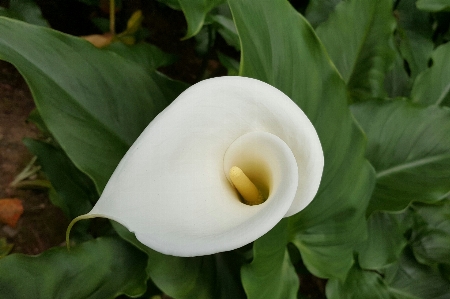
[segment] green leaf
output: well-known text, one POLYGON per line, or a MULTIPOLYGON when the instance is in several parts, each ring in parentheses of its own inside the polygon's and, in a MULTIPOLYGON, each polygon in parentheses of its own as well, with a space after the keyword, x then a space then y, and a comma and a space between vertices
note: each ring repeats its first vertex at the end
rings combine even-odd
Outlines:
POLYGON ((380 274, 373 271, 369 271, 363 270, 357 265, 353 266, 344 282, 334 279, 329 280, 326 286, 326 296, 330 299, 340 299, 344 298, 349 299, 371 298, 384 299, 391 299, 392 297, 389 293, 388 287, 384 282, 380 274))
POLYGON ((384 77, 394 59, 393 43, 392 39, 395 23, 392 13, 392 0, 382 0, 378 1, 368 0, 352 0, 342 2, 336 6, 335 10, 325 22, 317 27, 316 32, 347 85, 353 100, 360 101, 370 97, 382 96, 384 92, 384 77))
POLYGON ((103 49, 105 49, 116 53, 124 58, 141 66, 150 72, 160 67, 172 64, 176 59, 174 55, 165 53, 162 50, 155 46, 147 43, 140 43, 132 45, 127 45, 121 42, 113 42, 108 46, 103 49))
POLYGON ((367 156, 376 170, 377 183, 368 208, 368 214, 375 210, 396 211, 402 210, 413 201, 427 202, 429 203, 438 201, 445 197, 450 190, 450 139, 448 133, 450 129, 450 110, 436 106, 420 107, 401 100, 392 101, 373 101, 354 105, 350 108, 367 136, 368 140, 367 156))
POLYGON ((121 294, 125 294, 129 296, 137 296, 145 293, 147 276, 145 270, 147 256, 118 238, 98 238, 98 239, 86 242, 68 251, 66 248, 53 248, 37 256, 28 256, 20 254, 12 254, 0 260, 0 291, 2 298, 8 299, 33 298, 39 299, 56 298, 71 298, 75 299, 96 298, 102 299, 115 297, 121 294))
POLYGON ((170 256, 162 254, 147 247, 138 241, 133 233, 129 232, 125 227, 115 221, 111 221, 114 228, 122 238, 126 240, 147 254, 149 258, 148 260, 147 273, 155 284, 168 295, 174 298, 181 299, 206 299, 215 298, 226 299, 231 297, 236 299, 245 298, 240 282, 235 280, 239 275, 239 269, 243 262, 231 253, 221 253, 210 256, 193 257, 191 258, 170 256))
POLYGON ((341 0, 310 0, 305 12, 305 17, 314 28, 321 24, 323 22, 327 20, 330 14, 334 11, 337 4, 341 2, 341 0))
POLYGON ((61 201, 52 203, 63 209, 62 210, 70 220, 80 215, 88 213, 92 208, 92 203, 95 202, 98 196, 92 183, 86 175, 76 168, 63 151, 49 144, 28 138, 23 140, 29 150, 38 157, 38 161, 50 181, 58 194, 61 201))
POLYGON ((404 230, 394 215, 388 213, 374 212, 368 219, 368 239, 363 242, 358 249, 358 260, 361 268, 366 269, 379 269, 387 265, 396 261, 400 255, 407 242, 403 235, 404 234, 404 230))
POLYGON ((34 1, 30 0, 11 0, 9 3, 9 8, 5 9, 0 7, 0 16, 4 16, 12 18, 26 22, 32 24, 40 26, 49 27, 48 23, 43 17, 40 9, 38 5, 34 1))
POLYGON ((447 43, 438 47, 433 51, 432 56, 433 65, 431 67, 420 74, 415 81, 413 87, 411 94, 412 101, 418 103, 425 105, 443 105, 450 106, 450 69, 448 66, 448 62, 450 59, 450 43, 447 43))
POLYGON ((425 299, 443 299, 448 298, 450 287, 450 283, 439 273, 438 269, 419 264, 412 255, 408 247, 403 252, 399 260, 382 273, 363 270, 356 266, 352 268, 344 283, 335 279, 329 280, 326 289, 327 298, 333 299, 348 298, 370 298, 425 299))
POLYGON ((290 260, 288 251, 286 247, 288 239, 288 220, 284 219, 265 235, 254 242, 253 249, 253 261, 249 264, 244 266, 241 271, 242 282, 248 299, 256 299, 297 298, 297 294, 299 286, 299 279, 290 260))
POLYGON ((448 298, 450 289, 450 282, 443 277, 436 268, 434 268, 420 264, 415 260, 409 248, 406 248, 397 263, 387 269, 385 273, 385 280, 389 287, 391 292, 396 298, 403 299, 417 299, 421 298, 432 299, 444 299, 448 298))
POLYGON ((2 237, 1 239, 0 237, 0 259, 1 259, 8 255, 14 246, 13 244, 9 244, 6 239, 7 238, 2 237))
POLYGON ((213 14, 215 15, 210 15, 209 17, 217 29, 217 31, 224 39, 227 43, 229 45, 233 47, 238 51, 240 51, 240 43, 239 36, 238 36, 236 28, 232 20, 232 19, 226 17, 226 16, 216 14, 218 15, 213 14))
POLYGON ((148 124, 170 101, 149 73, 139 66, 110 51, 98 49, 82 39, 60 33, 52 30, 7 19, 0 17, 0 58, 13 63, 25 78, 31 90, 37 107, 49 130, 76 166, 91 177, 96 184, 98 191, 102 190, 120 160, 128 148, 148 124), (41 55, 35 55, 38 51, 41 55))
POLYGON ((347 93, 345 85, 333 66, 313 30, 304 18, 291 7, 287 1, 279 0, 267 2, 252 2, 241 0, 229 0, 229 2, 242 44, 240 75, 258 79, 268 83, 284 92, 305 112, 317 130, 324 151, 325 165, 321 186, 315 199, 305 210, 290 218, 290 240, 299 247, 304 263, 313 274, 320 277, 345 277, 353 262, 353 245, 366 235, 366 228, 364 212, 374 183, 374 172, 364 158, 364 140, 361 132, 354 123, 347 106, 347 93))
POLYGON ((239 62, 228 56, 219 52, 217 53, 220 63, 226 68, 228 73, 226 74, 229 76, 237 76, 239 72, 239 68, 240 66, 239 62))
POLYGON ((416 0, 403 0, 399 2, 395 12, 397 19, 397 35, 399 39, 399 47, 403 57, 407 60, 411 73, 411 78, 414 80, 418 74, 427 68, 429 58, 434 47, 432 39, 433 30, 431 26, 429 14, 417 9, 415 5, 416 0))
POLYGON ((196 35, 201 29, 205 21, 206 16, 211 9, 224 2, 226 0, 178 0, 180 6, 185 16, 187 23, 188 27, 186 35, 182 39, 187 39, 196 35))
POLYGON ((446 11, 450 11, 450 1, 448 0, 418 0, 416 4, 419 9, 432 12, 446 11))
POLYGON ((411 247, 415 257, 420 262, 424 264, 433 265, 440 263, 450 265, 450 206, 449 202, 444 204, 436 205, 418 205, 414 207, 415 211, 416 217, 420 218, 417 225, 414 228, 411 239, 411 247))
POLYGON ((35 107, 30 113, 27 119, 27 121, 29 121, 33 123, 39 130, 39 131, 45 135, 45 137, 51 137, 51 133, 50 132, 46 126, 45 123, 39 113, 37 109, 35 107))
POLYGON ((405 70, 403 58, 397 53, 395 60, 390 70, 386 75, 385 80, 385 86, 387 93, 390 98, 400 97, 404 97, 409 96, 411 91, 412 83, 411 79, 405 70))
POLYGON ((169 256, 161 254, 148 248, 147 252, 149 256, 149 266, 147 270, 154 283, 161 289, 170 296, 174 298, 214 298, 214 270, 213 256, 186 258, 169 256))

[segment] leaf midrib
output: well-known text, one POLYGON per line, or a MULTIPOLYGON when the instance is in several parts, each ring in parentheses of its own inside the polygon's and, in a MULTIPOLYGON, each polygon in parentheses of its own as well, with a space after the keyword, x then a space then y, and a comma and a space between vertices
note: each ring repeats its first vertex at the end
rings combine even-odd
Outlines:
POLYGON ((386 170, 377 171, 376 176, 377 179, 383 178, 383 177, 398 173, 400 173, 406 170, 411 169, 425 165, 434 163, 439 162, 446 159, 450 159, 450 153, 445 153, 447 154, 435 155, 437 156, 426 157, 396 165, 392 167, 385 169, 386 170))

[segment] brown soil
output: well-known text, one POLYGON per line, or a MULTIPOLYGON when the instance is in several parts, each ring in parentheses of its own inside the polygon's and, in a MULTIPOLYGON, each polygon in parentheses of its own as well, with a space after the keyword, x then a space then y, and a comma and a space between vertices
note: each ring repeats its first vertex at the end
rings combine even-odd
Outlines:
POLYGON ((35 107, 29 89, 21 76, 13 66, 0 60, 0 198, 19 198, 23 202, 24 212, 16 227, 12 228, 6 225, 0 224, 0 238, 5 237, 9 243, 14 244, 13 252, 20 252, 28 254, 37 254, 51 247, 61 244, 64 240, 64 233, 67 221, 61 211, 49 202, 46 190, 33 189, 23 190, 13 188, 9 186, 14 179, 29 162, 32 157, 22 142, 23 137, 39 138, 39 132, 35 126, 26 121, 29 114, 35 107))

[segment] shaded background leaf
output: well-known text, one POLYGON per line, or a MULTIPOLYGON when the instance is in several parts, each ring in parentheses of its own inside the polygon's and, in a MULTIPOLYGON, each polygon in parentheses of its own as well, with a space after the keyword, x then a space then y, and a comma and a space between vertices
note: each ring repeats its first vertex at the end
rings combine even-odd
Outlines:
POLYGON ((404 67, 404 61, 402 57, 398 51, 396 51, 396 56, 394 62, 391 66, 391 68, 386 75, 384 84, 388 97, 392 98, 399 97, 405 97, 409 96, 411 91, 412 85, 412 81, 404 67))
POLYGON ((450 202, 444 202, 443 204, 429 205, 416 205, 413 207, 415 216, 415 223, 411 238, 411 249, 416 259, 420 262, 428 265, 445 264, 450 267, 450 202))
POLYGON ((370 97, 384 96, 384 77, 394 59, 393 43, 392 36, 395 26, 395 21, 392 14, 392 0, 373 1, 369 0, 351 0, 339 3, 326 21, 319 25, 316 30, 317 34, 324 45, 333 62, 346 83, 350 94, 354 101, 360 101, 370 97))
POLYGON ((416 4, 418 8, 422 10, 434 12, 443 11, 450 11, 450 4, 448 0, 418 0, 416 4))
POLYGON ((32 24, 40 26, 49 27, 48 22, 44 18, 38 5, 32 0, 9 0, 9 5, 8 9, 0 7, 0 16, 3 16, 16 19, 32 24))
POLYGON ((327 20, 329 16, 334 10, 337 4, 341 2, 341 0, 310 0, 305 12, 305 17, 314 28, 323 22, 327 20))
POLYGON ((450 69, 447 64, 450 60, 450 43, 447 43, 438 47, 433 51, 432 56, 433 65, 428 69, 422 72, 417 78, 414 83, 411 94, 412 101, 418 103, 425 105, 441 105, 450 106, 450 69))
POLYGON ((400 0, 394 12, 397 19, 397 30, 396 34, 399 39, 399 48, 404 58, 408 63, 412 80, 414 80, 418 74, 427 68, 429 59, 434 46, 432 39, 433 32, 429 14, 425 12, 421 11, 416 8, 416 0, 400 0))
POLYGON ((211 9, 220 4, 226 0, 178 0, 181 8, 186 18, 187 23, 188 27, 186 35, 183 39, 186 39, 195 36, 201 29, 205 21, 206 16, 211 9))

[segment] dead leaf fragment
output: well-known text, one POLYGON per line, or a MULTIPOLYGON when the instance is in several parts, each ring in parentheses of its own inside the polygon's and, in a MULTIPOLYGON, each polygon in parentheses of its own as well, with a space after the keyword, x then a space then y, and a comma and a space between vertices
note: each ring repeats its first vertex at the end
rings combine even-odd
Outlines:
POLYGON ((8 198, 4 199, 0 199, 0 222, 6 224, 14 229, 16 225, 23 212, 23 208, 22 201, 18 199, 14 198, 8 198))
POLYGON ((98 48, 102 48, 107 46, 111 43, 113 39, 113 35, 112 34, 108 32, 101 35, 99 34, 90 35, 86 36, 82 36, 80 37, 88 41, 96 47, 98 48))

